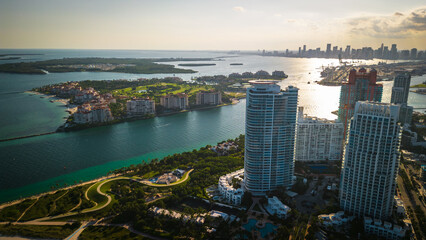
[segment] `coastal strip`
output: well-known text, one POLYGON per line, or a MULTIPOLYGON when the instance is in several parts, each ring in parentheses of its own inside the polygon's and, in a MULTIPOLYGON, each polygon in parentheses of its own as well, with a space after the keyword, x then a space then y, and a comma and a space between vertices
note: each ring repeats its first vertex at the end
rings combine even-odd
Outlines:
POLYGON ((30 135, 17 137, 5 139, 0 139, 0 142, 3 142, 15 140, 28 138, 40 136, 53 134, 58 132, 46 132, 48 133, 43 133, 30 135))

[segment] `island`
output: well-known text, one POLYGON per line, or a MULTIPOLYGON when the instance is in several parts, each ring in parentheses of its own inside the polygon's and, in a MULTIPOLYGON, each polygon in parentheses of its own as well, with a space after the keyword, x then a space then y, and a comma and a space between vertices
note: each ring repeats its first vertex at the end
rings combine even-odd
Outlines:
POLYGON ((213 63, 188 63, 184 64, 178 64, 178 66, 196 67, 203 66, 214 66, 217 64, 213 63))
POLYGON ((197 72, 190 69, 185 69, 175 68, 175 65, 164 64, 168 62, 185 61, 211 61, 211 58, 161 58, 157 59, 153 58, 65 58, 61 59, 57 59, 32 62, 26 62, 2 64, 0 66, 0 72, 9 73, 34 74, 60 73, 69 72, 116 72, 142 74, 175 73, 193 73, 197 72))
POLYGON ((75 130, 112 124, 127 121, 151 118, 157 116, 161 116, 201 109, 213 108, 227 105, 237 103, 239 98, 245 97, 244 89, 242 85, 239 87, 229 87, 235 82, 233 81, 226 83, 212 85, 204 82, 185 82, 180 78, 172 77, 158 79, 116 80, 93 81, 89 80, 77 82, 69 82, 44 86, 32 89, 32 93, 48 95, 52 98, 51 102, 60 101, 64 102, 70 115, 64 125, 59 127, 57 131, 66 131, 75 130))

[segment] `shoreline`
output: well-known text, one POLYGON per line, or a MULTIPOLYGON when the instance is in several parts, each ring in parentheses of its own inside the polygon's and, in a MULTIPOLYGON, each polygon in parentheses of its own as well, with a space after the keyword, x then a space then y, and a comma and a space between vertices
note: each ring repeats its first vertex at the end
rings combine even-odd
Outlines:
POLYGON ((56 193, 58 191, 67 190, 73 188, 82 186, 111 178, 117 177, 126 174, 124 173, 120 174, 114 174, 100 177, 90 180, 65 187, 64 187, 49 191, 40 193, 26 197, 6 202, 0 203, 0 210, 4 208, 24 201, 28 199, 34 199, 47 195, 56 193))
MULTIPOLYGON (((78 128, 70 129, 69 128, 65 129, 63 127, 65 123, 59 126, 56 131, 52 132, 41 133, 15 137, 4 139, 0 139, 0 142, 4 142, 35 137, 54 134, 64 132, 70 132, 88 129, 105 126, 115 125, 120 123, 136 121, 150 119, 150 118, 127 118, 125 119, 121 119, 120 121, 107 124, 96 125, 78 128)), ((222 104, 220 105, 200 107, 200 108, 189 109, 175 112, 171 112, 159 114, 151 118, 168 116, 183 113, 200 110, 205 110, 217 108, 225 106, 234 105, 239 103, 241 98, 239 99, 233 99, 231 103, 222 104)), ((69 99, 62 99, 54 95, 49 95, 33 91, 26 91, 23 93, 33 94, 46 97, 47 98, 58 98, 55 100, 50 100, 51 103, 56 102, 64 103, 63 104, 68 107, 65 111, 69 114, 68 117, 72 115, 70 110, 69 110, 69 99)))

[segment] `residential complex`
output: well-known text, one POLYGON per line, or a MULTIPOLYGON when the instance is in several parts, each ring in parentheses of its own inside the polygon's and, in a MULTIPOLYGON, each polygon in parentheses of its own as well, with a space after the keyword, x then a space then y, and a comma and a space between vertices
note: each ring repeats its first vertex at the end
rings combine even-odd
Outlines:
POLYGON ((344 128, 343 123, 337 120, 318 119, 320 118, 304 116, 303 113, 303 107, 299 107, 298 116, 296 135, 296 142, 295 161, 313 161, 336 160, 341 160, 343 149, 343 134, 344 128))
POLYGON ((241 201, 244 193, 242 188, 234 188, 232 181, 234 178, 238 180, 242 183, 243 182, 241 177, 244 173, 244 169, 240 169, 240 170, 230 173, 220 177, 219 180, 218 185, 218 189, 223 198, 225 202, 230 203, 236 205, 241 205, 241 201))
POLYGON ((359 101, 371 101, 380 102, 382 97, 383 86, 376 83, 377 75, 377 71, 373 69, 368 73, 366 69, 362 68, 357 72, 354 68, 350 72, 348 82, 343 84, 341 87, 340 99, 338 113, 338 118, 344 125, 344 135, 346 138, 347 128, 350 120, 354 114, 355 104, 359 101))
POLYGON ((113 115, 112 117, 111 111, 107 104, 97 103, 92 105, 89 103, 85 103, 85 104, 78 106, 76 111, 73 116, 74 116, 74 122, 79 124, 94 123, 108 122, 113 120, 113 115))
POLYGON ((184 110, 189 108, 188 95, 183 93, 179 93, 177 94, 169 94, 161 97, 160 100, 160 105, 167 109, 175 109, 184 110))
POLYGON ((155 114, 155 102, 152 100, 148 98, 144 99, 137 98, 137 99, 128 100, 126 104, 127 110, 127 114, 130 116, 142 116, 148 114, 155 114))
POLYGON ((364 220, 364 230, 369 233, 372 234, 382 237, 386 239, 390 239, 394 240, 398 239, 402 239, 405 235, 406 230, 403 227, 384 221, 383 222, 379 219, 373 219, 369 217, 365 217, 364 220))
POLYGON ((294 150, 298 94, 298 89, 294 87, 290 86, 284 91, 280 91, 280 86, 274 81, 251 81, 252 87, 247 89, 246 101, 245 152, 244 167, 245 171, 244 176, 244 181, 245 188, 255 196, 261 196, 279 187, 290 187, 292 184, 292 179, 294 171, 294 150))
POLYGON ((222 104, 222 95, 220 91, 215 92, 213 91, 201 91, 203 92, 198 92, 196 95, 196 105, 218 105, 222 104))
POLYGON ((405 72, 406 73, 400 73, 396 76, 394 80, 394 84, 392 88, 391 103, 396 104, 400 104, 400 114, 399 119, 402 124, 411 124, 413 109, 413 107, 407 105, 408 98, 411 79, 411 75, 409 73, 405 72))
POLYGON ((348 138, 346 142, 341 175, 340 191, 339 195, 341 208, 348 213, 361 217, 366 216, 384 220, 391 216, 393 206, 400 155, 399 151, 401 138, 401 127, 398 122, 399 110, 400 106, 391 104, 370 102, 357 102, 355 108, 355 113, 350 123, 348 138))
POLYGON ((90 101, 94 99, 99 98, 99 93, 92 88, 87 88, 89 89, 85 89, 76 94, 75 97, 74 101, 78 103, 84 103, 90 101))

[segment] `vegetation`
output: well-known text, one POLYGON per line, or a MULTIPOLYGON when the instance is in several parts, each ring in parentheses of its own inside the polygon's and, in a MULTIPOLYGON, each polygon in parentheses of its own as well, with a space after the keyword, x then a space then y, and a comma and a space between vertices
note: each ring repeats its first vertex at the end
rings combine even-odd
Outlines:
POLYGON ((24 212, 24 211, 36 201, 36 199, 27 199, 23 201, 23 202, 6 207, 0 210, 0 221, 16 221, 24 212))
POLYGON ((88 239, 126 239, 137 240, 148 239, 141 236, 131 232, 128 230, 122 227, 116 226, 89 226, 83 231, 79 237, 79 239, 83 240, 88 239))
POLYGON ((64 191, 57 191, 56 193, 52 194, 48 194, 41 197, 38 200, 31 208, 29 208, 22 218, 21 217, 20 221, 26 221, 39 218, 45 217, 49 215, 49 213, 53 212, 55 209, 54 210, 56 200, 60 197, 66 192, 64 191))
POLYGON ((121 58, 64 58, 62 59, 57 59, 33 62, 9 63, 0 65, 0 72, 15 73, 38 74, 45 74, 45 71, 52 72, 81 72, 85 71, 98 72, 118 72, 144 74, 165 73, 194 73, 195 71, 187 69, 182 69, 176 68, 172 65, 164 64, 160 64, 157 62, 183 61, 202 60, 208 61, 211 59, 175 59, 171 58, 165 59, 143 59, 121 58))
POLYGON ((410 88, 426 88, 426 81, 424 82, 423 83, 410 86, 410 88))
POLYGON ((6 236, 17 236, 34 238, 53 239, 63 239, 72 234, 80 225, 78 222, 71 224, 67 224, 63 226, 49 226, 27 225, 10 225, 12 224, 4 225, 0 225, 0 234, 6 236))

